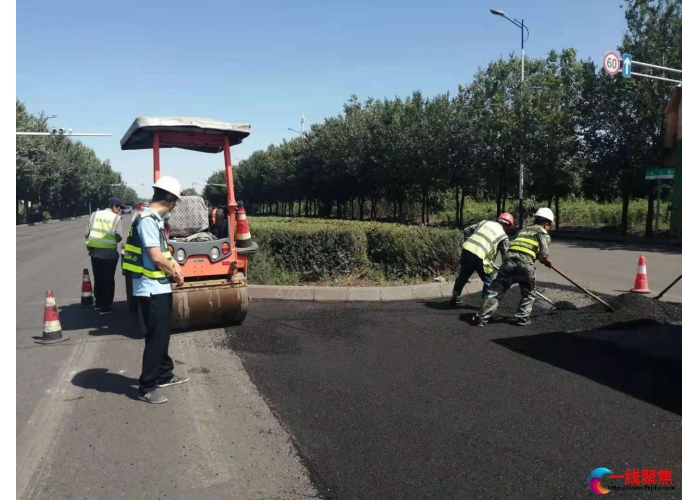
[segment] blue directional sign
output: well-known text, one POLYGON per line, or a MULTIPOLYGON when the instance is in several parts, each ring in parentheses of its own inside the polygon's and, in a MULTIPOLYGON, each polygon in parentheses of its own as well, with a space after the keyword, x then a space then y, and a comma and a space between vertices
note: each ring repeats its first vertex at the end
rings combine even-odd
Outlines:
POLYGON ((632 55, 630 54, 623 54, 622 69, 622 76, 625 78, 629 78, 631 77, 632 69, 632 55))

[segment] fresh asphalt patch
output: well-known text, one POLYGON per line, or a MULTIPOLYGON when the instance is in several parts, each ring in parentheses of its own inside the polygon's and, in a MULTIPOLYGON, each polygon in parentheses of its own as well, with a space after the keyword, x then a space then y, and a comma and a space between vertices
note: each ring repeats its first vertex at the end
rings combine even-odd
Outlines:
POLYGON ((539 284, 537 289, 553 300, 570 300, 579 309, 563 312, 538 299, 529 328, 511 324, 519 297, 517 285, 506 296, 493 322, 483 328, 471 327, 469 320, 480 304, 477 295, 465 297, 465 306, 450 309, 445 300, 398 303, 253 302, 245 325, 225 330, 218 344, 239 354, 249 375, 282 425, 288 430, 319 492, 328 498, 590 498, 587 476, 597 467, 607 467, 617 474, 631 468, 672 469, 676 492, 637 491, 634 498, 680 498, 681 472, 681 304, 662 303, 641 295, 603 296, 617 311, 611 312, 568 288, 539 284))

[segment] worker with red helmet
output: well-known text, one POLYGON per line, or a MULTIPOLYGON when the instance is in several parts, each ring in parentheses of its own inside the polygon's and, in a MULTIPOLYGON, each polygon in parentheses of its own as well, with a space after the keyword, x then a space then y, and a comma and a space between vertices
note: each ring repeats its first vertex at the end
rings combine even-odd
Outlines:
POLYGON ((457 304, 457 300, 472 274, 476 271, 483 283, 482 300, 486 298, 488 289, 494 278, 498 269, 495 265, 496 254, 500 252, 503 260, 509 248, 509 241, 506 232, 512 228, 514 224, 513 216, 507 212, 500 215, 496 221, 485 220, 465 228, 464 232, 466 240, 463 245, 459 274, 455 282, 450 303, 453 306, 457 304))
POLYGON ((540 262, 547 267, 552 267, 552 263, 549 257, 549 246, 551 239, 548 233, 554 220, 554 215, 550 208, 542 207, 535 213, 534 224, 521 230, 511 244, 508 253, 503 260, 503 264, 492 284, 479 312, 473 318, 475 326, 483 327, 496 311, 502 298, 513 284, 519 284, 521 298, 516 316, 518 326, 526 326, 530 324, 530 317, 535 299, 535 287, 536 283, 535 262, 540 262))

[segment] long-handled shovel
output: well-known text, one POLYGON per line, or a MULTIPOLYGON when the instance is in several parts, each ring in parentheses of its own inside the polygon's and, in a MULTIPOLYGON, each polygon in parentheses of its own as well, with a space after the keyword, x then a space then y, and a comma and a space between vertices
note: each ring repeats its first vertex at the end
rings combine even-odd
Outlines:
POLYGON ((659 299, 672 287, 681 279, 682 275, 681 275, 675 280, 658 295, 659 296, 654 297, 654 299, 659 299))
POLYGON ((577 308, 573 303, 565 301, 560 301, 556 303, 551 300, 539 292, 533 289, 533 293, 538 297, 545 301, 551 305, 556 309, 561 310, 576 310, 577 308))
POLYGON ((602 304, 611 311, 614 312, 615 310, 614 308, 600 298, 595 295, 578 284, 559 270, 554 266, 552 264, 551 269, 552 269, 572 284, 591 297, 602 304))

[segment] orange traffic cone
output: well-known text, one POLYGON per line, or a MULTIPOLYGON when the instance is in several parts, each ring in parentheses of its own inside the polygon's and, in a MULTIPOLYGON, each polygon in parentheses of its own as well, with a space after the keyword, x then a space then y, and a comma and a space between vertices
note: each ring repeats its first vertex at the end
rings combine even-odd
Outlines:
POLYGON ((89 274, 88 269, 84 269, 83 272, 82 284, 81 295, 81 305, 84 307, 89 307, 93 305, 93 293, 91 284, 91 280, 89 274))
POLYGON ((634 288, 629 291, 639 293, 650 293, 651 291, 648 287, 647 275, 645 258, 641 253, 639 257, 637 273, 635 281, 634 288))
POLYGON ((239 203, 236 217, 237 223, 235 239, 235 244, 237 248, 248 248, 253 246, 253 242, 251 236, 246 214, 243 205, 239 203))
POLYGON ((44 315, 44 325, 42 338, 36 340, 36 343, 43 344, 52 344, 71 339, 68 335, 63 335, 62 330, 53 292, 51 291, 47 291, 44 315))

